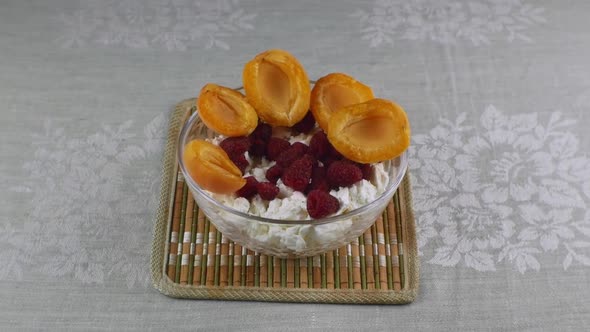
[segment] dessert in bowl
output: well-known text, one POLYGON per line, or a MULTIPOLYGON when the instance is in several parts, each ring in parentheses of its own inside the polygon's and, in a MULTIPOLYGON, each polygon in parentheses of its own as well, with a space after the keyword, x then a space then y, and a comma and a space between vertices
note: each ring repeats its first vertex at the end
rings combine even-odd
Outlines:
POLYGON ((197 203, 207 218, 228 238, 254 251, 283 258, 312 256, 347 245, 368 229, 383 212, 402 180, 407 167, 406 149, 409 144, 409 124, 401 107, 389 101, 373 98, 371 89, 344 74, 331 74, 323 77, 312 87, 300 64, 285 51, 272 50, 260 54, 246 65, 244 72, 245 96, 236 90, 209 84, 201 90, 195 111, 184 125, 179 138, 178 157, 180 168, 197 203))

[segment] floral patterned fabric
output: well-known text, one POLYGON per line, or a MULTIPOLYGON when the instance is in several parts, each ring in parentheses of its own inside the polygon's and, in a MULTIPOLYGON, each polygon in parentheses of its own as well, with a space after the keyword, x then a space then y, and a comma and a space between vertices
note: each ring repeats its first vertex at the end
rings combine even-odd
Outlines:
POLYGON ((589 3, 583 1, 479 0, 475 1, 381 0, 360 2, 240 0, 195 1, 191 0, 141 1, 36 0, 0 3, 0 182, 4 188, 0 196, 0 330, 127 329, 277 330, 324 329, 351 330, 477 330, 585 330, 590 322, 590 134, 590 72, 589 3), (393 99, 405 107, 412 125, 410 164, 421 259, 421 291, 415 304, 406 307, 301 305, 171 300, 151 289, 148 272, 151 233, 159 188, 161 159, 170 111, 176 102, 196 95, 201 86, 208 82, 239 87, 242 66, 250 57, 267 48, 285 48, 297 56, 313 79, 335 71, 345 72, 374 87, 376 96, 393 99))
POLYGON ((537 113, 507 115, 489 105, 482 113, 477 127, 465 125, 465 112, 452 121, 445 119, 427 134, 416 135, 413 154, 415 209, 424 213, 419 223, 420 248, 434 247, 434 255, 426 258, 428 263, 449 266, 463 265, 479 271, 495 271, 496 264, 508 261, 523 275, 528 269, 539 271, 541 267, 537 257, 548 254, 563 258, 563 269, 567 270, 573 262, 588 266, 590 259, 585 248, 590 247, 590 222, 586 204, 588 196, 583 198, 584 182, 590 180, 590 159, 578 151, 579 139, 568 130, 576 121, 562 118, 562 112, 551 112, 548 121, 540 121, 537 113), (441 246, 428 246, 435 238, 443 242, 441 246))

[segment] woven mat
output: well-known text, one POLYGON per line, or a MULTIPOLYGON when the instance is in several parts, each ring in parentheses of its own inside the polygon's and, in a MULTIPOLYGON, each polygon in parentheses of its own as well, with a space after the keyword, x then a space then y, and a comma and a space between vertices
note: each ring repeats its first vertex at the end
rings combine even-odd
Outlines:
POLYGON ((209 222, 192 198, 177 164, 176 153, 180 129, 195 106, 195 98, 179 103, 172 114, 163 164, 162 184, 159 207, 155 224, 151 263, 151 271, 154 287, 165 295, 182 298, 294 302, 399 304, 412 302, 416 296, 418 288, 418 266, 414 219, 411 204, 411 189, 407 174, 384 213, 365 234, 346 246, 318 256, 298 259, 282 259, 257 253, 230 241, 209 222))

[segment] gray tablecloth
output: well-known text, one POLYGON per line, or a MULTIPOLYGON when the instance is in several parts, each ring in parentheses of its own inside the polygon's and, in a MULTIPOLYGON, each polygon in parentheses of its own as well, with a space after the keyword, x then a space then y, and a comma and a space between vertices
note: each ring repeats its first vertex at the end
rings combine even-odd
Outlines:
POLYGON ((351 1, 188 1, 133 1, 0 1, 0 276, 0 329, 71 330, 109 329, 168 330, 298 330, 303 329, 366 330, 584 330, 590 325, 590 33, 590 1, 479 0, 475 1, 403 0, 351 1), (268 48, 284 48, 296 55, 313 79, 335 71, 345 72, 372 86, 377 96, 394 99, 407 110, 412 126, 411 169, 421 255, 421 290, 416 303, 405 306, 310 305, 173 300, 152 289, 148 275, 149 252, 167 118, 176 101, 195 96, 207 81, 230 86, 240 85, 242 65, 254 55, 268 48))

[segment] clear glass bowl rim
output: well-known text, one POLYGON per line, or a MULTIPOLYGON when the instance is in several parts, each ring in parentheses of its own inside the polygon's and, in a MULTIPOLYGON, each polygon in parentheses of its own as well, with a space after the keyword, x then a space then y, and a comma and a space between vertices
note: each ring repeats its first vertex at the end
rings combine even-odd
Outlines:
POLYGON ((381 201, 388 197, 393 196, 393 191, 397 190, 406 172, 408 164, 407 149, 399 156, 389 161, 400 160, 399 166, 400 170, 395 179, 391 180, 385 191, 376 199, 372 202, 366 205, 339 215, 317 219, 302 219, 292 220, 267 218, 253 215, 236 210, 223 204, 212 197, 196 183, 188 173, 184 164, 182 156, 187 137, 191 129, 199 117, 198 108, 184 124, 180 133, 179 138, 177 152, 177 160, 185 180, 189 186, 206 200, 217 208, 243 218, 271 224, 290 225, 317 225, 330 223, 352 218, 361 214, 375 207, 381 201))

